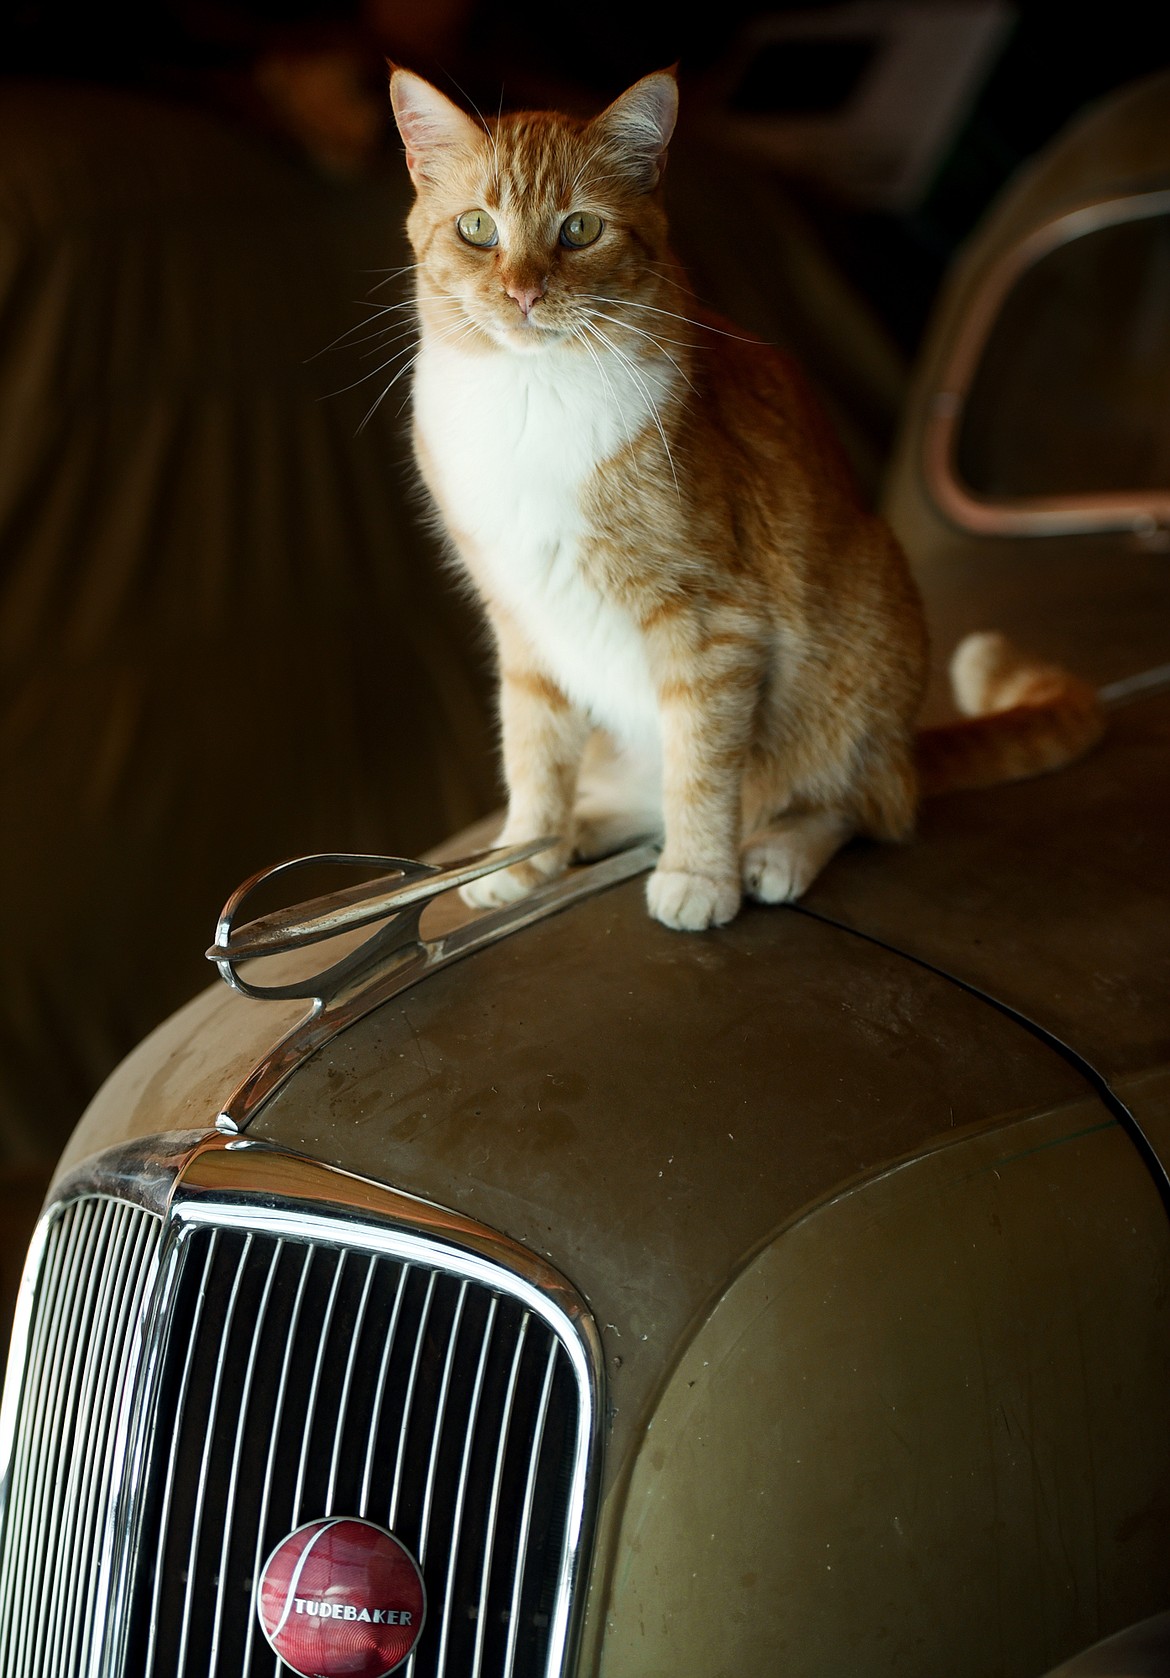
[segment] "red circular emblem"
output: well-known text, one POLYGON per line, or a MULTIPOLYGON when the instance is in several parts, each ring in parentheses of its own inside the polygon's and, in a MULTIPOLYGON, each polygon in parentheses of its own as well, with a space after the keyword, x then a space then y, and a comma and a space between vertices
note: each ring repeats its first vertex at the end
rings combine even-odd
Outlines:
POLYGON ((363 1519, 346 1517, 319 1519, 298 1528, 277 1545, 262 1570, 256 1589, 256 1610, 266 1638, 278 1657, 303 1678, 384 1678, 410 1656, 421 1632, 425 1613, 425 1586, 413 1556, 390 1531, 363 1519))

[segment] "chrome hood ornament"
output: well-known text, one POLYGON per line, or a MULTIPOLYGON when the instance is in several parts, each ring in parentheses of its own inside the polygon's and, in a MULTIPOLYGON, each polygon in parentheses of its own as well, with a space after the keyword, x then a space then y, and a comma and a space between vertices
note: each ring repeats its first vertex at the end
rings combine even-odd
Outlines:
POLYGON ((446 931, 430 938, 423 935, 420 921, 426 908, 444 894, 550 847, 556 840, 544 838, 521 845, 490 850, 444 865, 373 854, 321 853, 288 860, 253 875, 230 896, 219 917, 214 941, 205 953, 230 988, 253 1000, 306 1000, 311 1004, 305 1015, 235 1089, 215 1119, 218 1130, 230 1135, 242 1133, 300 1063, 351 1024, 432 972, 577 900, 652 867, 658 852, 653 844, 642 844, 560 877, 517 902, 484 913, 469 910, 446 931), (262 887, 309 868, 353 868, 372 876, 358 884, 238 923, 243 909, 262 887), (300 952, 341 939, 349 945, 341 955, 290 974, 290 959, 300 952), (244 976, 241 966, 280 957, 275 978, 244 976), (372 932, 354 944, 354 935, 371 926, 372 932))

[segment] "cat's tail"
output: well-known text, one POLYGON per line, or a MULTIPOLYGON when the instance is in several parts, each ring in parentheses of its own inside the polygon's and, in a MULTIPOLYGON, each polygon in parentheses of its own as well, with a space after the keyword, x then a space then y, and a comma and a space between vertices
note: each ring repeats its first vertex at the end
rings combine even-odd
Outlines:
POLYGON ((951 683, 962 721, 922 730, 917 737, 917 762, 922 795, 978 788, 1029 777, 1063 766, 1089 749, 1104 732, 1104 716, 1094 687, 1058 666, 1037 662, 1019 651, 1006 637, 997 633, 978 633, 967 636, 957 647, 950 665, 951 683))

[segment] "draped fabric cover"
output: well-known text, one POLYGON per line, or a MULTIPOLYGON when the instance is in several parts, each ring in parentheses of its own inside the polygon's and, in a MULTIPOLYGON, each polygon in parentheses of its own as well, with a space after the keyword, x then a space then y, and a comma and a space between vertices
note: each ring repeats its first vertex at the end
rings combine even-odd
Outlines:
MULTIPOLYGON (((326 848, 416 853, 483 813, 498 797, 488 644, 425 527, 410 466, 404 377, 363 428, 363 418, 402 361, 375 371, 411 339, 399 335, 409 290, 404 224, 410 186, 396 146, 373 173, 348 185, 318 177, 300 155, 214 111, 99 87, 0 82, 0 1161, 37 1170, 55 1157, 96 1083, 136 1041, 210 976, 202 956, 223 898, 246 875, 289 854, 326 848)), ((822 395, 866 488, 873 492, 904 390, 905 368, 870 309, 777 179, 684 132, 673 147, 667 190, 677 247, 704 300, 759 336, 795 351, 822 395)))
POLYGON ((0 86, 0 1157, 30 1166, 54 1157, 99 1079, 152 1026, 212 976, 202 958, 221 900, 247 873, 295 852, 333 848, 415 853, 485 810, 495 794, 486 654, 472 615, 444 577, 437 543, 422 527, 410 467, 402 382, 359 428, 397 363, 341 394, 401 346, 364 338, 385 320, 372 306, 406 297, 408 275, 369 290, 405 262, 406 173, 392 156, 381 174, 348 186, 317 177, 303 161, 215 113, 104 89, 23 83, 0 86))

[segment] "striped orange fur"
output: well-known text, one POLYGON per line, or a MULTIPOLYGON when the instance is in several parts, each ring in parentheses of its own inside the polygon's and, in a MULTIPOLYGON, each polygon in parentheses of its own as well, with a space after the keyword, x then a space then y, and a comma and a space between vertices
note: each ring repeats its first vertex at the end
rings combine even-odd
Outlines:
POLYGON ((837 443, 792 361, 703 311, 670 249, 660 183, 678 104, 673 74, 648 75, 591 122, 545 112, 474 119, 419 77, 397 69, 390 90, 417 195, 407 226, 414 250, 419 342, 412 369, 416 458, 443 528, 492 625, 499 659, 503 755, 510 802, 501 843, 557 834, 556 848, 468 888, 474 902, 495 903, 523 894, 569 861, 649 825, 661 829, 663 853, 647 885, 650 910, 667 925, 698 930, 732 918, 744 892, 767 902, 798 897, 840 845, 855 832, 897 841, 911 833, 919 791, 978 784, 1053 767, 1089 746, 1101 727, 1093 693, 1060 670, 1030 664, 998 637, 970 637, 955 658, 956 694, 970 719, 916 736, 928 654, 922 607, 905 558, 888 527, 862 505, 837 443), (581 761, 594 730, 603 728, 636 767, 633 803, 584 820, 575 808, 581 761))

